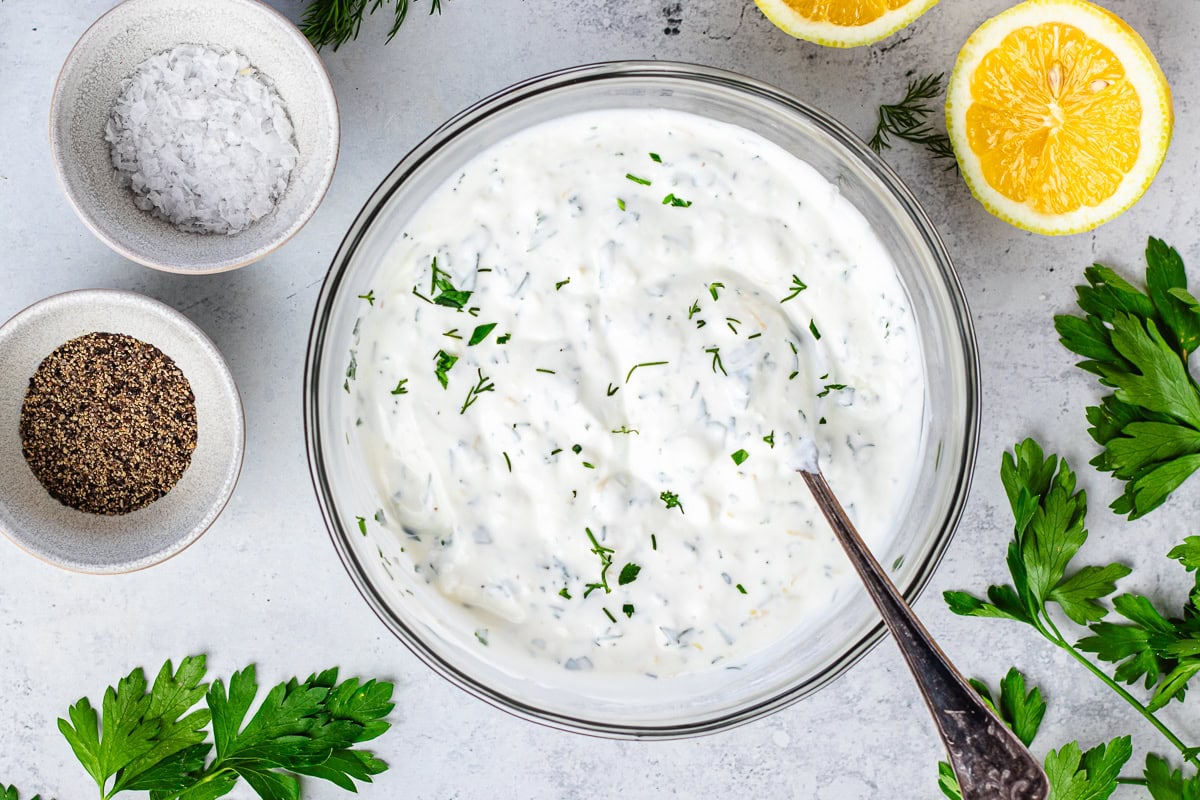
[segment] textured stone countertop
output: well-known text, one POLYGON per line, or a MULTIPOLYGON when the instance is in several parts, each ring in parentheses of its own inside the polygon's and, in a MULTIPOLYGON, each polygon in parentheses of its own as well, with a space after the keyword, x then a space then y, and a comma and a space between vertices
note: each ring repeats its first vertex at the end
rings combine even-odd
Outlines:
MULTIPOLYGON (((779 86, 868 136, 876 106, 900 98, 908 76, 951 70, 959 46, 981 21, 1011 4, 1008 0, 945 0, 910 28, 876 46, 840 51, 793 40, 770 25, 749 0, 444 0, 440 17, 418 0, 400 35, 387 47, 385 13, 367 21, 358 42, 323 54, 341 105, 342 154, 329 195, 313 220, 284 248, 249 268, 210 277, 183 277, 152 271, 118 257, 88 232, 63 198, 50 161, 45 127, 54 79, 71 46, 111 0, 3 0, 0 4, 0 320, 51 294, 82 287, 116 287, 144 293, 183 311, 216 341, 241 388, 248 429, 247 458, 234 499, 212 529, 186 553, 148 571, 115 577, 73 575, 39 562, 0 538, 0 781, 49 798, 86 798, 95 790, 56 728, 55 719, 83 694, 93 698, 136 664, 155 669, 166 658, 207 651, 213 674, 224 675, 254 660, 263 684, 334 663, 354 674, 387 676, 397 682, 395 727, 376 748, 393 767, 362 793, 376 798, 815 798, 831 800, 933 798, 940 748, 919 695, 890 639, 827 689, 772 716, 723 734, 666 743, 613 742, 553 731, 513 718, 458 690, 423 666, 379 623, 355 590, 330 545, 308 479, 301 415, 301 371, 313 306, 334 250, 366 198, 399 158, 446 118, 486 95, 535 74, 586 62, 632 58, 683 60, 731 69, 779 86)), ((1133 524, 1105 510, 1119 486, 1086 464, 1094 452, 1082 411, 1100 392, 1056 340, 1051 316, 1073 308, 1073 289, 1085 266, 1099 260, 1140 279, 1148 234, 1176 244, 1200 279, 1200 203, 1195 192, 1200 131, 1190 100, 1200 91, 1200 5, 1184 0, 1102 0, 1144 35, 1174 87, 1177 125, 1166 164, 1142 202, 1095 233, 1052 239, 1022 232, 990 216, 970 195, 959 176, 918 148, 901 143, 885 157, 925 205, 955 260, 978 331, 983 386, 980 454, 971 500, 956 537, 917 609, 963 671, 994 683, 1015 663, 1045 690, 1051 706, 1035 749, 1040 753, 1076 738, 1086 747, 1124 733, 1133 734, 1136 772, 1147 749, 1168 753, 1159 733, 1116 702, 1069 657, 1017 624, 953 617, 940 598, 944 589, 980 590, 1006 577, 1003 560, 1012 522, 997 474, 1001 451, 1028 434, 1070 458, 1092 500, 1086 562, 1120 558, 1137 568, 1123 586, 1177 605, 1188 576, 1163 554, 1183 536, 1200 532, 1200 483, 1190 482, 1166 507, 1133 524)), ((1187 704, 1164 713, 1186 740, 1200 743, 1200 726, 1187 704)), ((332 785, 309 783, 305 796, 319 800, 341 796, 332 785)), ((298 19, 301 0, 271 0, 282 12, 298 19)))

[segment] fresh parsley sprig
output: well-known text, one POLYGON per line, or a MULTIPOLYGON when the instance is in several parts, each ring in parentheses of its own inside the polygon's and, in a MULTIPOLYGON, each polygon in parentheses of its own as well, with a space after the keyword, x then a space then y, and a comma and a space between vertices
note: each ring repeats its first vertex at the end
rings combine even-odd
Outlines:
POLYGON ((903 98, 898 104, 882 104, 877 111, 877 125, 868 145, 876 154, 891 147, 890 136, 923 146, 938 159, 951 159, 953 168, 957 166, 952 144, 948 136, 935 130, 929 123, 929 117, 935 113, 935 107, 927 103, 941 95, 944 74, 932 74, 910 81, 903 98))
MULTIPOLYGON (((335 51, 348 41, 357 38, 363 19, 368 13, 372 14, 384 5, 385 0, 373 0, 368 11, 368 0, 312 0, 305 9, 301 21, 301 31, 317 49, 327 45, 335 51)), ((387 43, 393 39, 406 19, 410 4, 409 0, 395 0, 395 19, 387 37, 387 43)), ((441 0, 432 0, 430 14, 441 13, 441 0)))
POLYGON ((1123 495, 1110 506, 1117 513, 1136 519, 1159 507, 1200 465, 1200 388, 1189 370, 1188 357, 1200 344, 1200 307, 1188 292, 1184 265, 1178 253, 1159 239, 1150 238, 1146 252, 1146 292, 1141 291, 1108 268, 1097 264, 1085 270, 1086 286, 1077 286, 1078 305, 1086 316, 1059 315, 1054 320, 1062 344, 1085 359, 1077 366, 1098 376, 1101 384, 1114 390, 1086 412, 1092 438, 1105 449, 1090 463, 1126 483, 1123 495))
MULTIPOLYGON (((353 678, 339 682, 337 669, 326 670, 300 681, 295 678, 270 690, 253 716, 246 718, 259 690, 253 665, 232 675, 227 690, 223 680, 206 683, 205 656, 184 658, 176 670, 168 660, 150 685, 139 667, 106 691, 99 713, 85 696, 69 708, 67 719, 59 719, 59 728, 86 771, 93 777, 103 800, 125 791, 149 791, 153 800, 214 799, 230 793, 242 778, 263 800, 294 800, 300 796, 300 775, 321 778, 349 790, 387 769, 386 764, 356 745, 378 737, 391 726, 385 719, 392 709, 392 684, 353 678), (211 724, 213 741, 209 742, 206 729, 211 724), (207 708, 195 708, 203 698, 207 708)), ((17 800, 13 792, 2 800, 17 800)))

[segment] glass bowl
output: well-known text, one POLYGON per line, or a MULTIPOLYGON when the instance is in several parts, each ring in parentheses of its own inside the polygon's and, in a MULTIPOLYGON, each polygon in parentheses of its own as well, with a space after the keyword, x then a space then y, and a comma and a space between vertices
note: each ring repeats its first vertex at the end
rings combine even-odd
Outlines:
POLYGON ((356 443, 358 435, 343 386, 349 352, 363 302, 357 295, 373 281, 407 222, 435 189, 483 150, 524 128, 577 112, 608 109, 668 109, 688 112, 750 129, 810 164, 860 210, 893 258, 916 319, 927 378, 920 448, 912 463, 916 474, 915 491, 887 546, 876 555, 910 603, 925 586, 949 542, 967 496, 975 456, 978 420, 978 371, 970 315, 948 255, 930 221, 898 177, 851 132, 826 115, 769 86, 732 73, 696 66, 658 62, 622 62, 573 68, 524 82, 486 99, 446 123, 406 156, 369 199, 339 248, 318 300, 307 353, 304 394, 307 449, 318 500, 337 552, 358 589, 386 626, 426 664, 464 690, 520 717, 567 730, 619 738, 673 738, 717 731, 767 715, 824 687, 860 659, 882 637, 883 626, 865 591, 852 591, 820 629, 796 634, 749 658, 742 669, 707 670, 656 681, 579 680, 578 673, 531 674, 489 657, 489 651, 449 635, 452 604, 404 568, 400 542, 359 516, 382 505, 356 443))

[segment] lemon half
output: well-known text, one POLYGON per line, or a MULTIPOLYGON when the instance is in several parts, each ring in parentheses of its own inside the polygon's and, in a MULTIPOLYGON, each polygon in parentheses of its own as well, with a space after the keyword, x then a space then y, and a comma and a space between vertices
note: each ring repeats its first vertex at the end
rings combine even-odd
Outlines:
POLYGON ((1143 39, 1118 16, 1085 0, 1027 0, 980 25, 961 50, 947 91, 947 128, 962 173, 973 194, 993 214, 1023 229, 1051 235, 1077 233, 1095 228, 1131 207, 1147 189, 1165 158, 1173 127, 1172 99, 1167 80, 1143 39))
POLYGON ((827 46, 850 47, 874 43, 894 33, 909 24, 935 4, 938 0, 754 0, 762 11, 778 28, 793 36, 827 46))

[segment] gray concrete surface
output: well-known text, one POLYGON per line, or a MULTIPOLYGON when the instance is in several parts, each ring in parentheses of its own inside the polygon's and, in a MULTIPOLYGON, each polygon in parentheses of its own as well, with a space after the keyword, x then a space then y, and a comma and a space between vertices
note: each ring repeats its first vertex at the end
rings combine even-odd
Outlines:
MULTIPOLYGON (((0 780, 47 797, 83 798, 95 790, 55 728, 55 718, 85 693, 98 700, 102 689, 136 664, 154 668, 167 658, 205 650, 217 675, 257 661, 263 683, 328 664, 397 681, 395 729, 377 744, 393 768, 362 794, 378 798, 804 798, 845 800, 934 798, 940 749, 923 706, 890 640, 821 694, 760 722, 707 738, 667 743, 609 742, 547 730, 513 718, 468 696, 429 672, 381 626, 358 596, 331 549, 314 501, 305 463, 300 390, 304 345, 318 288, 341 236, 371 191, 402 155, 449 115, 514 81, 567 65, 620 58, 678 59, 733 69, 780 86, 869 135, 875 106, 901 96, 907 76, 949 70, 961 44, 980 21, 1011 4, 1005 0, 946 0, 903 33, 872 47, 837 52, 794 40, 773 28, 748 0, 443 0, 444 14, 428 17, 420 0, 400 35, 385 48, 386 19, 369 19, 358 42, 324 55, 341 104, 344 149, 331 192, 315 218, 290 244, 258 265, 221 276, 188 278, 155 273, 112 254, 79 223, 56 184, 44 131, 54 78, 70 47, 110 0, 0 0, 0 319, 49 294, 82 287, 117 287, 145 293, 182 310, 213 337, 229 362, 247 405, 248 456, 235 499, 212 530, 182 556, 146 572, 106 579, 62 573, 0 540, 0 780)), ((1191 100, 1200 81, 1200 5, 1182 0, 1104 0, 1144 35, 1174 86, 1176 137, 1159 178, 1135 209, 1093 233, 1052 240, 1018 231, 986 214, 956 175, 922 151, 902 143, 886 156, 926 206, 955 257, 978 328, 984 388, 980 463, 966 519, 918 610, 965 672, 994 682, 1014 663, 1031 674, 1051 701, 1038 752, 1077 738, 1085 747, 1125 732, 1134 735, 1134 773, 1146 751, 1169 752, 1157 732, 1119 704, 1067 657, 1016 624, 953 618, 939 597, 946 588, 981 590, 1001 577, 1010 521, 997 473, 1001 451, 1029 434, 1070 457, 1093 501, 1088 561, 1121 558, 1138 569, 1124 587, 1176 604, 1188 577, 1162 555, 1200 522, 1199 478, 1148 519, 1130 525, 1104 509, 1118 485, 1085 465, 1093 453, 1082 411, 1099 391, 1055 340, 1051 315, 1070 309, 1083 267, 1098 260, 1140 275, 1145 238, 1156 234, 1177 245, 1200 278, 1200 232, 1195 188, 1200 128, 1191 100)), ((1200 744, 1194 699, 1164 714, 1187 741, 1200 744)), ((339 790, 309 782, 306 798, 334 798, 339 790)), ((273 0, 278 9, 298 19, 302 0, 273 0)))

